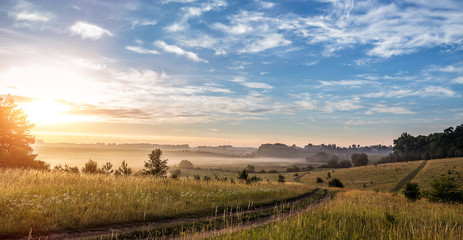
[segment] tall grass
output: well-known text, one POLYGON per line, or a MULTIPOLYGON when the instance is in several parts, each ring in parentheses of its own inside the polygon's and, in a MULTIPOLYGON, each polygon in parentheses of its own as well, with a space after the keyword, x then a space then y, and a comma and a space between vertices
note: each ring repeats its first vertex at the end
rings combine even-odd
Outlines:
POLYGON ((194 216, 210 214, 225 207, 239 207, 244 208, 251 204, 257 205, 297 196, 314 189, 300 184, 292 184, 262 183, 249 185, 229 182, 159 179, 148 177, 118 177, 102 175, 85 175, 51 172, 42 172, 30 170, 9 170, 0 170, 0 236, 16 234, 39 233, 81 228, 119 223, 158 220, 188 216, 194 216))
POLYGON ((214 239, 463 239, 463 206, 432 203, 423 200, 415 202, 410 202, 400 195, 395 196, 388 193, 365 192, 355 190, 346 192, 338 193, 335 199, 311 211, 262 227, 235 233, 231 232, 214 239))

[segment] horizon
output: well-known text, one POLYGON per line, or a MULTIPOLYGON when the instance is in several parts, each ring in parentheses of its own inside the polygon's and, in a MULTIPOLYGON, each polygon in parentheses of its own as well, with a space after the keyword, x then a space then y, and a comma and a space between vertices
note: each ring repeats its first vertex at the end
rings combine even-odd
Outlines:
POLYGON ((364 146, 379 145, 390 146, 404 131, 413 135, 426 135, 459 125, 463 117, 463 2, 451 0, 438 2, 426 1, 367 1, 350 2, 317 0, 311 1, 286 1, 166 0, 153 2, 137 1, 120 2, 87 0, 76 2, 40 0, 36 1, 11 1, 0 2, 0 97, 11 94, 35 126, 30 132, 38 139, 50 143, 120 143, 143 142, 155 144, 224 145, 257 147, 265 143, 283 143, 287 145, 332 144, 346 147, 353 144, 364 146))

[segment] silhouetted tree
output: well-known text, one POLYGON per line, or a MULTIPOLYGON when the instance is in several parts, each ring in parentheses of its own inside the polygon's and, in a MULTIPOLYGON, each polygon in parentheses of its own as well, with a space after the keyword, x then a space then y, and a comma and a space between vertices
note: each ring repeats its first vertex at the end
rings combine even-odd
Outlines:
POLYGON ((14 97, 8 94, 5 98, 0 98, 0 167, 30 168, 41 169, 49 169, 49 165, 42 161, 36 160, 37 155, 33 154, 33 150, 31 146, 35 141, 35 138, 30 133, 30 129, 34 126, 27 119, 27 115, 19 108, 17 108, 14 97))
POLYGON ((165 160, 161 159, 162 155, 162 153, 161 149, 154 149, 149 155, 148 153, 149 159, 149 160, 145 162, 143 170, 142 170, 144 174, 153 176, 158 177, 165 177, 168 169, 167 162, 169 160, 165 159, 165 160))
POLYGON ((363 166, 368 165, 368 156, 364 153, 354 153, 351 155, 351 159, 354 167, 359 166, 363 166))
POLYGON ((112 169, 113 165, 112 163, 108 162, 107 162, 100 168, 99 172, 105 174, 110 174, 114 172, 112 169))
POLYGON ((417 183, 408 182, 405 186, 405 188, 403 191, 404 196, 408 199, 412 201, 415 201, 421 198, 421 195, 419 187, 417 183))
POLYGON ((119 166, 118 170, 115 171, 115 175, 121 175, 128 176, 132 174, 132 169, 128 167, 128 166, 125 160, 124 160, 121 165, 122 166, 119 166))

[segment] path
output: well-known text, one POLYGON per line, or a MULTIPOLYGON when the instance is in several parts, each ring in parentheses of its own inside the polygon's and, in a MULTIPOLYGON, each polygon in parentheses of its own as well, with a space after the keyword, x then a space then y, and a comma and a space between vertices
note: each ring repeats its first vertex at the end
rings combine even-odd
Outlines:
MULTIPOLYGON (((315 202, 310 203, 308 206, 303 204, 308 201, 320 191, 322 190, 318 188, 310 192, 295 198, 289 199, 276 203, 272 203, 250 210, 243 210, 227 212, 226 215, 208 216, 193 218, 172 219, 163 221, 139 223, 126 223, 102 227, 90 228, 78 230, 70 232, 51 233, 46 235, 34 236, 25 236, 14 239, 47 239, 51 240, 56 239, 91 239, 110 238, 118 235, 123 237, 134 238, 134 236, 143 236, 150 232, 157 230, 169 229, 177 229, 172 232, 178 232, 178 229, 190 226, 207 225, 215 221, 219 222, 223 219, 227 221, 239 219, 242 221, 241 216, 246 215, 251 216, 249 222, 244 225, 240 224, 236 229, 248 226, 248 224, 254 225, 265 224, 278 220, 273 213, 275 209, 288 209, 288 211, 282 211, 281 216, 289 216, 297 213, 301 208, 305 210, 316 204, 320 204, 322 200, 324 201, 328 198, 328 194, 327 190, 323 190, 323 197, 315 202)), ((165 238, 166 236, 161 237, 165 238)))
POLYGON ((423 162, 416 168, 405 177, 393 188, 391 190, 392 193, 396 193, 397 192, 401 189, 417 175, 424 167, 427 163, 428 160, 423 160, 423 162))

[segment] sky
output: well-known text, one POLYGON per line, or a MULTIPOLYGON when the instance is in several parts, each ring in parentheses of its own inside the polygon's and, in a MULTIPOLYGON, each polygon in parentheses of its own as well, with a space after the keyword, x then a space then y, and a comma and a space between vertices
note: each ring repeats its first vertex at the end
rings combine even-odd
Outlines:
POLYGON ((213 0, 106 1, 102 0, 56 1, 20 1, 1 0, 0 5, 0 95, 12 94, 35 126, 31 133, 44 142, 144 142, 166 144, 257 146, 263 143, 279 142, 301 146, 308 144, 334 143, 340 146, 381 144, 390 145, 403 132, 426 135, 463 124, 463 1, 455 0, 344 1, 332 0, 305 1, 299 0, 272 1, 254 0, 239 1, 213 0))

